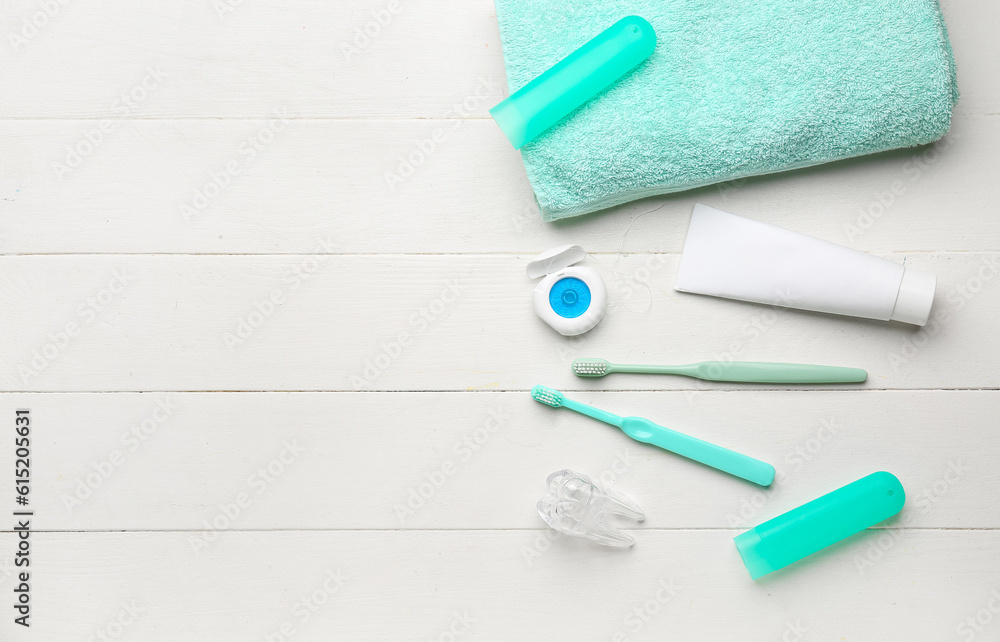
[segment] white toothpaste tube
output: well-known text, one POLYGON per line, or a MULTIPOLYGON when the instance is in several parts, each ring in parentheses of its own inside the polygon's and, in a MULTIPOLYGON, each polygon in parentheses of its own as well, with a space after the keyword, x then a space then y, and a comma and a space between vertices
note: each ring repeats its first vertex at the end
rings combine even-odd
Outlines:
POLYGON ((923 326, 928 320, 934 297, 936 278, 932 274, 907 268, 902 265, 833 243, 719 210, 702 204, 695 204, 675 286, 675 290, 785 307, 881 320, 890 320, 923 326))

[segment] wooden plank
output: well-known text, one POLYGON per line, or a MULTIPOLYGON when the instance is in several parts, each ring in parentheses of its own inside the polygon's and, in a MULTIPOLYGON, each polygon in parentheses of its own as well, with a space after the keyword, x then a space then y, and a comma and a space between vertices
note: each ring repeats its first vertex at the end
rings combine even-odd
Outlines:
MULTIPOLYGON (((56 642, 86 639, 99 633, 144 640, 462 640, 607 639, 612 640, 943 639, 995 631, 1000 538, 996 531, 937 531, 869 532, 756 583, 750 580, 731 541, 735 531, 644 532, 637 546, 627 551, 603 549, 578 540, 547 540, 543 531, 367 532, 291 532, 223 533, 209 549, 193 554, 186 533, 37 533, 32 536, 33 610, 30 634, 14 630, 11 616, 0 619, 0 636, 56 642)), ((9 533, 0 535, 0 547, 9 552, 16 540, 9 533)), ((11 591, 12 577, 3 582, 11 591)))
MULTIPOLYGON (((616 430, 570 412, 551 409, 532 401, 527 393, 294 393, 0 394, 0 416, 12 417, 15 408, 31 408, 35 433, 32 503, 42 530, 192 530, 207 538, 219 529, 532 528, 541 524, 533 505, 544 493, 547 474, 568 466, 631 495, 648 513, 644 528, 750 527, 874 471, 887 470, 899 476, 909 496, 902 524, 908 527, 1000 528, 1000 472, 992 462, 1000 446, 1000 434, 992 428, 1000 408, 999 391, 753 392, 577 392, 576 398, 620 414, 640 416, 770 462, 779 470, 774 486, 764 489, 651 447, 637 444, 616 430)), ((0 450, 0 470, 14 470, 12 449, 0 450)))
POLYGON ((985 72, 984 68, 977 59, 982 52, 993 46, 1000 46, 994 39, 993 45, 986 44, 996 20, 987 12, 995 8, 978 7, 974 9, 958 0, 942 0, 941 4, 955 58, 959 88, 961 96, 957 107, 958 111, 970 113, 997 113, 996 105, 1000 97, 1000 86, 985 72))
POLYGON ((292 117, 445 117, 450 113, 481 117, 502 98, 505 82, 496 16, 490 0, 445 1, 369 0, 330 3, 319 0, 208 3, 191 0, 156 7, 116 0, 94 5, 65 3, 34 37, 23 38, 24 22, 40 12, 39 4, 28 0, 4 4, 5 55, 0 66, 0 92, 5 98, 4 116, 20 118, 52 118, 269 117, 275 109, 287 109, 292 117), (481 78, 492 80, 486 97, 467 108, 460 105, 477 90, 481 78), (9 35, 18 33, 25 42, 14 42, 9 35))
MULTIPOLYGON (((952 133, 941 143, 627 204, 604 213, 551 225, 540 223, 519 158, 486 114, 507 92, 492 1, 394 0, 137 3, 16 0, 1 7, 0 112, 0 391, 0 408, 0 417, 27 406, 33 415, 30 631, 0 617, 1 640, 506 640, 561 639, 802 640, 993 639, 1000 628, 1000 494, 995 273, 1000 269, 998 165, 1000 89, 995 77, 999 7, 943 0, 962 90, 952 133), (770 308, 676 293, 672 285, 691 207, 697 201, 877 253, 939 275, 938 317, 925 329, 770 308), (900 517, 761 582, 750 581, 730 540, 741 530, 879 468, 900 476, 908 499, 900 517), (852 364, 872 373, 865 385, 806 389, 712 384, 670 377, 574 378, 567 366, 577 356, 664 363, 729 358, 852 364), (631 551, 608 550, 543 529, 534 509, 548 473, 565 466, 587 472, 633 496, 648 512, 631 551), (611 289, 611 309, 599 328, 579 339, 562 339, 531 315, 524 265, 532 253, 567 242, 583 243, 611 289), (653 420, 772 462, 780 476, 767 491, 628 439, 617 430, 530 401, 526 389, 540 382, 596 406, 653 420), (49 9, 36 32, 24 24, 49 9)), ((17 593, 16 521, 0 526, 0 590, 17 593)), ((0 447, 0 471, 11 474, 15 452, 0 447)))
MULTIPOLYGON (((34 35, 29 22, 43 10, 32 0, 5 3, 2 15, 6 55, 0 63, 0 92, 4 97, 4 116, 21 118, 178 117, 268 117, 274 108, 287 107, 291 115, 306 117, 443 117, 474 92, 481 77, 497 81, 484 100, 461 113, 481 118, 506 92, 498 26, 491 0, 468 0, 458 3, 441 0, 356 0, 349 3, 300 0, 291 5, 278 1, 209 3, 189 0, 156 7, 115 0, 94 4, 63 3, 34 35), (163 82, 130 104, 119 98, 142 84, 148 68, 160 65, 163 82), (357 31, 368 31, 368 43, 357 31), (235 3, 232 11, 217 9, 235 3)), ((992 63, 1000 54, 1000 46, 991 28, 1000 20, 1000 7, 987 3, 965 10, 959 2, 945 2, 944 10, 957 61, 962 98, 958 109, 973 113, 996 113, 1000 100, 992 63)))
POLYGON ((1000 210, 1000 190, 986 189, 1000 168, 995 151, 1000 145, 1000 117, 960 116, 947 139, 928 148, 904 150, 640 201, 554 225, 541 222, 521 161, 492 122, 479 120, 247 121, 192 120, 114 121, 103 134, 97 121, 0 121, 0 196, 0 253, 86 252, 279 253, 313 252, 319 235, 335 239, 337 252, 376 253, 535 252, 574 241, 595 252, 681 252, 693 203, 700 202, 868 251, 999 250, 1000 232, 993 215, 1000 210))
POLYGON ((995 388, 997 339, 994 317, 999 254, 937 254, 915 253, 887 258, 939 276, 938 300, 926 328, 774 308, 673 291, 677 255, 598 255, 587 260, 603 275, 611 295, 607 316, 593 331, 576 338, 562 338, 535 316, 529 307, 533 283, 522 272, 529 257, 509 255, 356 256, 352 255, 238 256, 65 255, 0 257, 0 364, 0 387, 10 391, 199 390, 405 390, 528 389, 539 382, 559 388, 732 389, 748 385, 714 384, 682 378, 621 375, 602 380, 582 380, 572 375, 568 364, 577 356, 600 357, 614 362, 681 363, 706 360, 747 360, 838 364, 868 369, 869 382, 840 388, 995 388))

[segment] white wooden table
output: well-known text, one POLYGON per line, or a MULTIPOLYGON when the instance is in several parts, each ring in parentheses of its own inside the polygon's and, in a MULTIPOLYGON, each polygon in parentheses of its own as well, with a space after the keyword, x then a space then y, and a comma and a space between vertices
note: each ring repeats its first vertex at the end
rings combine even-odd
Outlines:
POLYGON ((490 0, 79 2, 4 2, 0 18, 0 380, 0 475, 5 482, 0 538, 1 640, 68 640, 973 640, 1000 640, 1000 396, 997 378, 1000 247, 998 5, 945 1, 962 94, 951 133, 938 144, 644 201, 556 225, 540 223, 520 161, 486 113, 506 92, 497 24, 490 0), (938 274, 937 319, 924 329, 770 308, 676 293, 672 284, 692 204, 697 201, 856 247, 938 274), (730 540, 743 530, 877 469, 899 475, 909 496, 900 517, 761 581, 751 582, 730 540), (869 369, 865 385, 806 389, 704 383, 670 377, 573 378, 567 366, 578 355, 657 364, 724 358, 842 364, 869 369), (534 513, 547 474, 565 466, 592 474, 632 496, 649 514, 629 551, 611 550, 553 535, 534 513), (767 491, 631 441, 608 427, 533 403, 526 392, 540 382, 609 410, 643 416, 772 462, 779 480, 767 491), (563 340, 532 315, 524 264, 537 251, 568 242, 582 243, 610 287, 611 306, 602 324, 581 339, 563 340), (31 409, 30 568, 15 567, 15 410, 31 409), (30 628, 14 625, 19 573, 30 569, 30 628))

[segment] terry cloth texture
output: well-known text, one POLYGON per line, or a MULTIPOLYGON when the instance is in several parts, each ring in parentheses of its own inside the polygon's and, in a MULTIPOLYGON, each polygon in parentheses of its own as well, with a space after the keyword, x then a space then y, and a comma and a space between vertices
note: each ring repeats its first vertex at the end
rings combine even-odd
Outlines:
POLYGON ((646 18, 657 32, 657 49, 646 62, 520 151, 544 220, 580 215, 644 197, 689 189, 727 180, 780 171, 935 141, 947 132, 958 95, 952 51, 937 0, 495 0, 510 92, 514 92, 621 18, 633 14, 646 18))

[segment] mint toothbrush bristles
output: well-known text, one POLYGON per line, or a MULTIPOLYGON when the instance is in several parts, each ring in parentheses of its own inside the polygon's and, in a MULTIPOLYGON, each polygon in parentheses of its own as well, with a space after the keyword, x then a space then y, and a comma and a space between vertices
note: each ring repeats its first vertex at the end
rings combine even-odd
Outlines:
POLYGON ((573 361, 572 368, 575 375, 582 377, 602 377, 608 373, 611 365, 608 361, 601 359, 580 358, 573 361))
POLYGON ((531 393, 534 400, 549 406, 557 408, 562 406, 565 398, 561 392, 541 385, 537 385, 532 388, 531 393))

